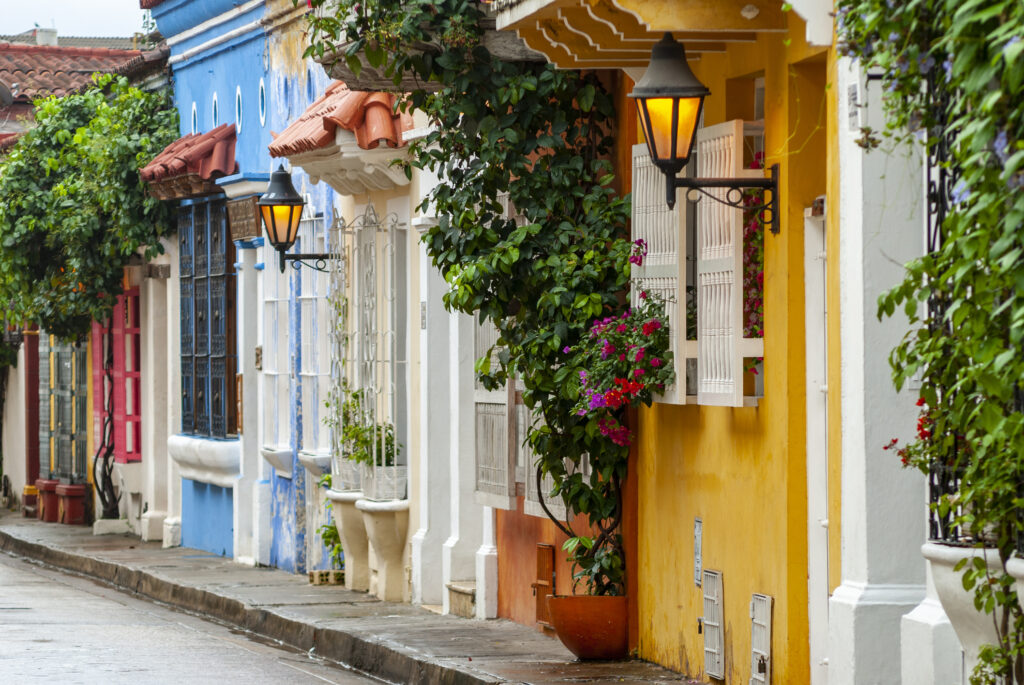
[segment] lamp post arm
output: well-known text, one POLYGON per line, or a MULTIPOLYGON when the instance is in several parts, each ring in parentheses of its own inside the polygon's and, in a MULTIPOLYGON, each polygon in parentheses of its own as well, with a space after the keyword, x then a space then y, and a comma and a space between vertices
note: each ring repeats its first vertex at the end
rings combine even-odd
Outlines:
POLYGON ((294 268, 298 269, 300 264, 324 273, 328 272, 327 261, 335 259, 341 259, 342 255, 339 253, 287 253, 283 252, 279 252, 280 258, 279 266, 282 274, 285 270, 286 261, 295 261, 294 268))
MULTIPOLYGON (((780 232, 780 220, 778 208, 778 187, 779 165, 775 164, 770 167, 771 176, 764 178, 724 178, 720 177, 698 178, 667 176, 667 199, 670 210, 675 205, 675 191, 680 188, 696 191, 720 203, 734 208, 755 211, 767 210, 770 214, 770 219, 766 222, 774 235, 780 232), (758 204, 744 204, 742 190, 762 189, 770 191, 770 199, 758 204), (706 191, 712 188, 724 188, 730 190, 723 199, 706 191)), ((693 202, 701 198, 692 199, 688 195, 687 200, 693 202)))

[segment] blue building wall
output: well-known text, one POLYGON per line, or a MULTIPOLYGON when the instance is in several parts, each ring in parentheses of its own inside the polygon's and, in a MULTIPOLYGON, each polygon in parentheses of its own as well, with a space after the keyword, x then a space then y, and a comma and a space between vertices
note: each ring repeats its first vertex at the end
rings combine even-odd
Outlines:
MULTIPOLYGON (((167 0, 152 10, 158 29, 167 38, 175 39, 171 48, 172 79, 182 134, 203 133, 223 123, 237 123, 235 156, 240 174, 246 177, 269 172, 288 160, 272 160, 269 154, 270 131, 282 131, 324 92, 330 80, 318 64, 303 59, 295 37, 306 28, 302 20, 272 30, 271 34, 259 23, 267 10, 262 2, 251 7, 239 0, 167 0), (179 35, 193 30, 216 18, 224 20, 184 38, 179 35), (228 33, 239 33, 221 41, 228 33)), ((289 412, 293 466, 291 479, 270 474, 272 535, 269 563, 285 570, 304 573, 307 566, 307 473, 297 457, 302 441, 302 416, 300 380, 301 358, 300 276, 296 270, 291 276, 288 341, 292 369, 289 406, 279 410, 289 412)), ((233 525, 231 501, 232 491, 183 480, 182 544, 230 555, 233 525)), ((312 196, 308 211, 324 214, 329 225, 336 196, 327 184, 312 185, 306 175, 296 168, 292 178, 298 192, 312 196)), ((327 568, 328 561, 316 565, 327 568)))
POLYGON ((182 546, 206 551, 223 556, 229 557, 233 556, 233 490, 188 479, 182 479, 182 528, 182 546))
MULTIPOLYGON (((306 483, 310 476, 298 459, 298 452, 303 443, 302 426, 303 411, 317 411, 302 406, 301 380, 302 358, 302 331, 301 310, 298 298, 301 293, 301 279, 299 270, 292 270, 289 277, 290 291, 288 334, 289 357, 291 361, 290 408, 290 443, 293 463, 291 480, 272 475, 272 523, 271 564, 301 573, 310 568, 329 568, 330 564, 325 554, 318 555, 322 560, 312 564, 307 557, 308 536, 313 533, 307 525, 307 510, 312 503, 307 501, 307 491, 313 491, 322 499, 322 489, 306 483)), ((324 93, 330 81, 322 67, 311 60, 302 59, 302 51, 280 31, 269 36, 270 71, 267 84, 270 103, 267 126, 274 131, 281 131, 300 117, 312 103, 324 93)), ((311 197, 304 216, 323 213, 329 226, 336 194, 325 182, 314 186, 301 168, 293 168, 291 177, 298 192, 311 197)), ((283 27, 284 32, 301 31, 304 26, 300 23, 283 27)), ((296 251, 312 251, 312 246, 296 245, 296 251)), ((274 161, 274 167, 281 163, 290 168, 288 161, 283 159, 274 161)))
MULTIPOLYGON (((181 135, 206 132, 220 124, 236 124, 235 158, 241 172, 264 172, 271 166, 267 145, 271 139, 266 118, 266 34, 259 22, 265 12, 262 2, 239 12, 247 4, 232 0, 168 0, 154 8, 153 16, 161 33, 171 41, 171 66, 175 105, 179 112, 181 135), (225 19, 185 37, 181 34, 219 17, 225 19), (230 38, 219 40, 236 31, 230 38)), ((234 514, 233 509, 234 490, 182 478, 182 545, 233 557, 234 514)))

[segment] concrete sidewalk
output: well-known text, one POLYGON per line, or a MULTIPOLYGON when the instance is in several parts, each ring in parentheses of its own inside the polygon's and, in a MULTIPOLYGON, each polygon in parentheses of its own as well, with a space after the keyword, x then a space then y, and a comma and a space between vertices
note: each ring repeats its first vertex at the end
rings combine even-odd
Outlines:
POLYGON ((39 522, 4 513, 0 517, 0 551, 91 577, 127 591, 183 610, 222 621, 394 683, 538 683, 699 682, 642 661, 610 662, 577 662, 561 643, 522 625, 503 620, 480 621, 440 615, 410 605, 383 602, 364 593, 348 591, 336 586, 311 586, 305 577, 274 569, 246 567, 217 556, 186 548, 162 549, 159 543, 145 543, 129 535, 92 536, 91 528, 39 522))

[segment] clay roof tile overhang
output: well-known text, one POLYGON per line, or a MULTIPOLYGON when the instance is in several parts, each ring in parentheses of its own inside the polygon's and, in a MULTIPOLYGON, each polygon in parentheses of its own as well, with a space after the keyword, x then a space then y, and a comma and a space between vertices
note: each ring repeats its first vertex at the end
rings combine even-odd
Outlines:
POLYGON ((149 186, 151 195, 160 199, 180 199, 220 193, 221 189, 215 183, 216 178, 237 173, 238 167, 235 157, 236 132, 234 124, 227 123, 201 134, 189 134, 180 138, 169 145, 140 171, 140 176, 149 186))
POLYGON ((116 72, 143 55, 142 51, 113 49, 31 45, 0 42, 0 81, 12 91, 16 102, 30 102, 35 99, 52 95, 61 96, 83 89, 91 84, 91 75, 96 72, 116 72))
POLYGON ((354 133, 357 144, 362 150, 375 150, 383 143, 386 147, 399 148, 405 145, 402 134, 413 127, 411 116, 406 113, 395 113, 395 95, 386 93, 349 90, 342 81, 334 81, 320 98, 307 108, 306 112, 279 134, 275 134, 274 141, 268 146, 272 157, 286 157, 323 148, 335 142, 338 127, 354 133))

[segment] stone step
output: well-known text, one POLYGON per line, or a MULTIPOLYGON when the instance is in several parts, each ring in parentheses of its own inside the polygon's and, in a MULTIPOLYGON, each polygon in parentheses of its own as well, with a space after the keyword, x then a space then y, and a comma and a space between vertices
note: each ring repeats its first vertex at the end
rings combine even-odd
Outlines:
POLYGON ((447 584, 447 588, 449 592, 449 606, 451 614, 465 618, 473 618, 475 615, 475 605, 476 581, 452 581, 447 584))

